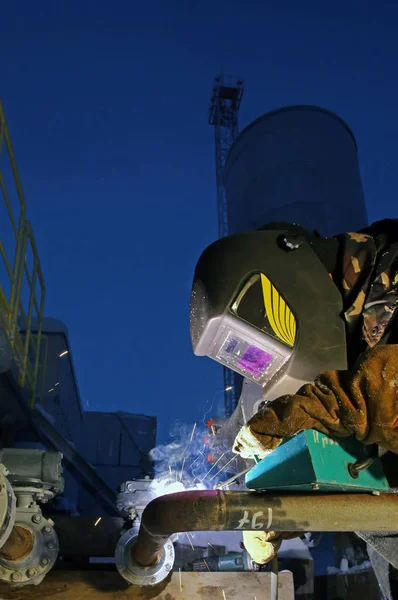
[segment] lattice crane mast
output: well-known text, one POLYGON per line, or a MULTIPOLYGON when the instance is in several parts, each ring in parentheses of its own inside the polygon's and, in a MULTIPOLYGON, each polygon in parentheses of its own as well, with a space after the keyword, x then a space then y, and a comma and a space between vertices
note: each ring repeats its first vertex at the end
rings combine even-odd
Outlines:
MULTIPOLYGON (((226 193, 223 180, 223 171, 228 153, 238 133, 238 120, 239 110, 243 94, 243 81, 236 77, 220 75, 214 81, 209 109, 209 124, 214 126, 215 138, 216 180, 217 192, 218 222, 219 238, 229 235, 228 218, 228 207, 226 193)), ((238 401, 237 392, 237 381, 239 376, 224 366, 224 394, 225 416, 230 416, 235 408, 238 401)))

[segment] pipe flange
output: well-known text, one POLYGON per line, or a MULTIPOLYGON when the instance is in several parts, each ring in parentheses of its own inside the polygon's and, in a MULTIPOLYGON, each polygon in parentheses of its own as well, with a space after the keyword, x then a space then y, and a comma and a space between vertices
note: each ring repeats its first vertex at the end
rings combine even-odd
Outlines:
POLYGON ((4 545, 10 534, 14 524, 16 512, 16 498, 10 483, 6 476, 7 472, 3 465, 0 465, 0 547, 4 545))
POLYGON ((158 562, 155 566, 147 567, 143 567, 133 562, 130 551, 137 538, 137 530, 133 528, 125 532, 121 537, 116 547, 115 556, 115 560, 118 571, 123 578, 130 583, 139 586, 153 586, 165 580, 173 568, 175 557, 174 546, 170 540, 165 544, 158 562))
POLYGON ((16 586, 29 585, 38 585, 55 564, 59 550, 58 538, 53 526, 53 522, 48 520, 42 516, 41 512, 21 511, 17 509, 15 524, 28 530, 32 533, 33 539, 33 546, 30 552, 25 556, 20 559, 12 560, 6 558, 0 555, 0 581, 6 582, 16 586))

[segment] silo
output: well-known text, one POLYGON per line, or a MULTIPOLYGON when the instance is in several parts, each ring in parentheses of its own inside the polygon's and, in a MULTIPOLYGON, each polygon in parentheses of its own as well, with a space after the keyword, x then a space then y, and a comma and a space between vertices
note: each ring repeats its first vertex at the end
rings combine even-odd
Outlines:
POLYGON ((367 217, 359 169, 356 142, 351 130, 342 119, 330 111, 314 106, 291 106, 265 114, 246 127, 237 138, 228 155, 224 171, 224 180, 228 203, 229 234, 252 230, 272 221, 287 221, 300 224, 323 235, 331 235, 345 231, 355 231, 367 225, 367 217))

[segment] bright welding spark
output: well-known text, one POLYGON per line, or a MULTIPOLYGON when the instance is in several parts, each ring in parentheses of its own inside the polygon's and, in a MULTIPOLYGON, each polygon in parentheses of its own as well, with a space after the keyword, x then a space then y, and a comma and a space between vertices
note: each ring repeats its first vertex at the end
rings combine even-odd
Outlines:
POLYGON ((182 592, 182 581, 181 572, 181 568, 179 568, 179 576, 180 588, 180 592, 182 592))
POLYGON ((97 526, 101 520, 102 518, 103 517, 99 517, 95 523, 94 526, 97 526))
POLYGON ((237 458, 236 456, 235 456, 222 467, 210 480, 211 481, 221 473, 229 464, 237 458))
POLYGON ((203 482, 210 473, 216 466, 224 456, 225 454, 224 452, 217 460, 214 464, 206 474, 203 479, 202 482, 203 482))
POLYGON ((183 474, 186 458, 184 455, 181 471, 180 476, 180 481, 182 481, 183 474))
POLYGON ((195 423, 191 434, 190 441, 191 443, 195 432, 195 431, 197 424, 195 423))
POLYGON ((203 559, 203 561, 205 565, 209 572, 211 572, 207 562, 206 559, 203 559))
POLYGON ((213 436, 217 435, 216 434, 214 426, 212 424, 211 429, 213 436))
POLYGON ((59 384, 59 382, 55 383, 54 387, 58 386, 59 384))
POLYGON ((187 538, 190 543, 191 546, 194 552, 195 549, 193 545, 192 541, 188 532, 186 532, 186 534, 187 538))
POLYGON ((226 600, 226 597, 224 589, 222 589, 223 599, 224 600, 226 600))
POLYGON ((58 357, 62 357, 69 353, 69 352, 70 351, 66 350, 64 351, 58 355, 60 356, 58 357))
POLYGON ((169 466, 169 470, 171 477, 172 475, 172 469, 170 464, 169 466))
POLYGON ((213 545, 212 544, 208 542, 208 544, 211 548, 215 549, 213 545))

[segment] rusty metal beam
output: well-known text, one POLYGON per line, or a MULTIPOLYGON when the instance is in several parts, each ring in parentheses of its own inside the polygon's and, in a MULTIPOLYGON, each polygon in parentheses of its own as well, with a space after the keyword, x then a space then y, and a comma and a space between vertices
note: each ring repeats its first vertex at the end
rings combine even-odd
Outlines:
POLYGON ((155 564, 164 545, 171 534, 184 531, 209 530, 265 530, 288 531, 385 531, 398 530, 398 494, 384 494, 377 496, 370 494, 283 494, 279 495, 248 492, 225 492, 217 490, 206 490, 165 495, 153 500, 144 511, 137 542, 131 549, 132 558, 135 563, 144 567, 155 564))

